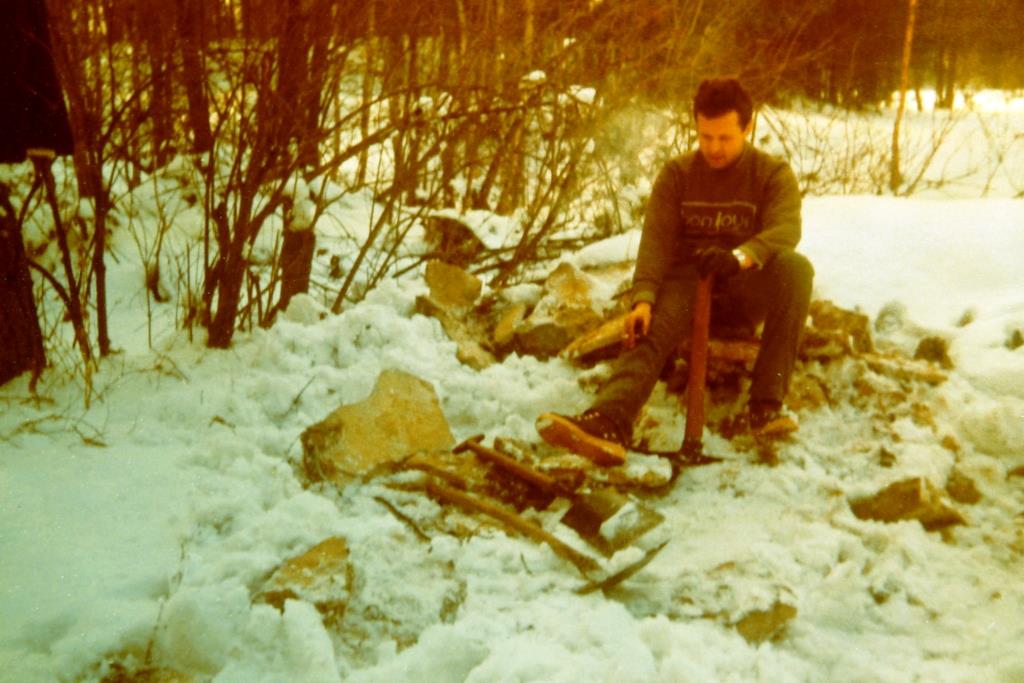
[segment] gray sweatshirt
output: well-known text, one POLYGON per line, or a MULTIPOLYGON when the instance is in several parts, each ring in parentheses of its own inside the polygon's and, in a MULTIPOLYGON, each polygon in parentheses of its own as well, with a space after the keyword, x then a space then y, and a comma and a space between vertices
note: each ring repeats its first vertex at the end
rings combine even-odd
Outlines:
POLYGON ((730 250, 739 247, 749 255, 758 266, 762 266, 781 251, 795 248, 801 237, 801 196, 795 176, 788 164, 747 144, 739 159, 728 168, 717 170, 710 168, 697 150, 668 161, 657 177, 647 209, 633 281, 632 305, 644 301, 654 304, 662 279, 674 267, 691 262, 697 247, 716 245, 730 250))

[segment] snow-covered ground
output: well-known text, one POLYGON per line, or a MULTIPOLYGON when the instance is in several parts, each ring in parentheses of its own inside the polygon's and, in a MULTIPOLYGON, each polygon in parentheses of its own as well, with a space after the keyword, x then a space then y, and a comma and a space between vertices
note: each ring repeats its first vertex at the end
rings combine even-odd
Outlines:
MULTIPOLYGON (((112 661, 165 666, 217 681, 1024 681, 1024 583, 1024 477, 1006 475, 1024 464, 1024 348, 1012 342, 1024 329, 1024 201, 1007 199, 905 199, 848 195, 806 199, 803 246, 816 268, 815 295, 887 320, 878 338, 909 350, 926 334, 947 338, 955 368, 944 385, 914 390, 936 419, 932 430, 896 410, 881 430, 877 417, 845 401, 803 416, 798 440, 782 449, 778 467, 760 467, 719 437, 708 434, 709 447, 726 462, 688 471, 655 505, 668 519, 641 546, 670 541, 653 562, 612 594, 576 595, 580 575, 547 548, 488 529, 464 539, 439 533, 420 542, 375 497, 387 497, 415 519, 437 514, 436 504, 371 483, 345 489, 303 488, 296 474, 300 432, 340 405, 366 398, 381 370, 397 367, 434 385, 457 440, 478 433, 535 440, 533 421, 544 410, 576 411, 589 403, 577 370, 561 361, 514 357, 480 372, 462 365, 437 321, 413 314, 414 299, 426 289, 418 274, 385 284, 339 316, 281 319, 273 328, 239 336, 229 351, 210 351, 173 328, 174 303, 146 307, 138 258, 111 262, 112 334, 121 352, 101 364, 87 408, 78 382, 50 371, 33 398, 25 376, 0 390, 0 681, 99 681, 112 661), (283 611, 252 601, 252 594, 279 563, 336 534, 347 539, 357 583, 342 624, 327 627, 311 604, 290 600, 283 611), (969 523, 942 534, 926 532, 917 522, 886 524, 857 520, 846 501, 908 476, 925 476, 942 485, 953 466, 976 481, 984 499, 962 509, 969 523), (746 614, 780 602, 797 609, 783 639, 752 646, 731 626, 746 614), (956 440, 959 452, 939 444, 945 436, 956 440)), ((634 231, 568 257, 583 266, 628 257, 638 243, 634 231)), ((340 209, 355 217, 369 211, 356 199, 340 209)), ((639 547, 611 559, 619 563, 637 558, 639 547)))

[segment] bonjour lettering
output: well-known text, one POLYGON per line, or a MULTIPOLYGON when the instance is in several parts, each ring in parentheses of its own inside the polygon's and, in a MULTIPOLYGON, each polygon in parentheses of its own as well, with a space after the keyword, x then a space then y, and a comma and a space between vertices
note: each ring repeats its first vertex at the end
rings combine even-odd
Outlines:
POLYGON ((752 208, 744 205, 714 206, 701 205, 696 207, 683 205, 682 216, 687 231, 708 234, 730 234, 749 233, 754 229, 752 208))

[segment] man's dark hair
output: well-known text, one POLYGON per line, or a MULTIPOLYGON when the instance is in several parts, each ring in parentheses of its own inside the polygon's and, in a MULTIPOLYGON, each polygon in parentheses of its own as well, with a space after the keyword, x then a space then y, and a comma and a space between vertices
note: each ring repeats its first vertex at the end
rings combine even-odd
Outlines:
POLYGON ((753 107, 750 97, 736 78, 726 77, 708 79, 701 81, 694 98, 694 120, 700 114, 707 118, 717 118, 726 114, 731 111, 737 111, 740 127, 745 129, 751 120, 753 107))

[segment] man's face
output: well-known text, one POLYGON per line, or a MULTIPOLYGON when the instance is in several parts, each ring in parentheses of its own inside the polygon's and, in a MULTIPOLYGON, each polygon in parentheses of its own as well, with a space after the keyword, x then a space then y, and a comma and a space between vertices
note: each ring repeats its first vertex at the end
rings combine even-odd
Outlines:
POLYGON ((728 167, 738 159, 743 150, 745 140, 752 128, 752 121, 744 128, 740 126, 738 112, 730 111, 723 115, 712 119, 697 113, 697 128, 700 152, 709 166, 714 169, 722 169, 728 167))

